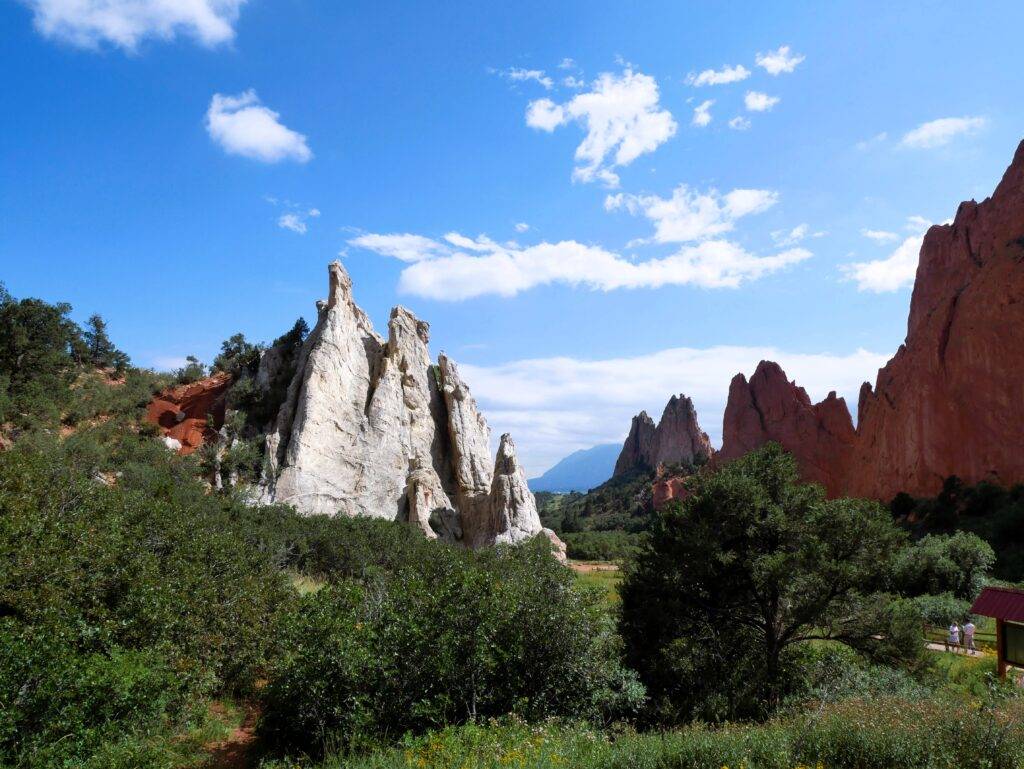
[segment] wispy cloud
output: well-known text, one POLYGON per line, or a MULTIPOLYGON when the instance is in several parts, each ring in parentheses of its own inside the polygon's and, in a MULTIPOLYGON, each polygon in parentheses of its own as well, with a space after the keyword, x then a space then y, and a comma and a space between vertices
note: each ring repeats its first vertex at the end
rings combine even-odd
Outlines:
POLYGON ((773 76, 785 73, 792 73, 798 65, 805 60, 805 56, 792 53, 789 45, 783 45, 774 51, 770 51, 766 54, 758 53, 755 59, 757 65, 773 76))
POLYGON ((180 33, 210 47, 229 42, 234 38, 234 26, 244 0, 72 0, 22 0, 32 9, 34 26, 42 35, 82 48, 95 49, 106 43, 133 52, 147 37, 171 41, 180 33))
POLYGON ((726 66, 720 70, 706 69, 697 74, 691 73, 686 80, 687 84, 697 87, 727 84, 747 79, 752 73, 742 65, 726 66))
POLYGON ((412 235, 365 235, 348 241, 351 245, 412 263, 400 273, 399 292, 445 301, 458 301, 486 295, 510 297, 539 286, 556 284, 601 291, 654 288, 670 285, 691 285, 707 288, 734 288, 810 258, 811 253, 803 249, 792 249, 768 256, 758 256, 731 242, 720 240, 706 240, 681 247, 669 256, 636 261, 600 247, 572 241, 546 242, 524 247, 513 244, 500 244, 485 238, 447 237, 450 246, 429 238, 412 235))
POLYGON ((511 68, 502 72, 508 79, 517 82, 532 81, 536 82, 547 90, 551 90, 554 86, 554 82, 552 78, 546 75, 543 70, 530 70, 522 68, 511 68))
POLYGON ((712 116, 710 112, 710 108, 714 104, 714 100, 706 100, 694 108, 693 116, 691 122, 692 126, 705 127, 712 122, 712 116))
POLYGON ((274 163, 289 159, 303 164, 313 157, 305 136, 286 127, 280 122, 278 113, 262 105, 255 91, 251 89, 236 96, 214 94, 206 115, 206 129, 211 138, 227 152, 267 163, 274 163))
POLYGON ((899 143, 903 147, 917 149, 927 149, 940 147, 948 144, 957 137, 977 133, 987 125, 987 119, 979 116, 965 116, 936 119, 922 124, 905 134, 899 143))
POLYGON ((575 151, 576 164, 572 179, 583 182, 601 181, 611 188, 619 185, 619 177, 613 168, 627 166, 643 154, 652 152, 676 133, 677 125, 671 113, 660 107, 658 85, 654 78, 627 68, 621 74, 603 73, 592 83, 591 90, 577 95, 570 101, 560 104, 546 98, 531 102, 526 109, 526 123, 531 127, 548 132, 574 121, 582 125, 587 135, 575 151))
POLYGON ((633 214, 642 214, 655 225, 655 231, 651 241, 659 243, 679 243, 710 239, 733 230, 738 219, 767 210, 778 202, 778 193, 770 190, 752 189, 736 189, 723 196, 714 189, 701 193, 684 184, 676 187, 670 199, 654 195, 634 195, 621 193, 606 196, 605 210, 626 210, 633 214))
POLYGON ((753 91, 749 91, 745 94, 744 101, 747 110, 755 112, 762 112, 771 110, 780 101, 780 97, 773 97, 761 92, 753 91))
POLYGON ((862 229, 861 234, 865 237, 879 243, 882 243, 896 241, 900 239, 900 235, 896 233, 884 230, 868 229, 862 229))
POLYGON ((735 116, 728 121, 728 125, 730 129, 741 131, 748 130, 751 126, 751 122, 746 116, 735 116))

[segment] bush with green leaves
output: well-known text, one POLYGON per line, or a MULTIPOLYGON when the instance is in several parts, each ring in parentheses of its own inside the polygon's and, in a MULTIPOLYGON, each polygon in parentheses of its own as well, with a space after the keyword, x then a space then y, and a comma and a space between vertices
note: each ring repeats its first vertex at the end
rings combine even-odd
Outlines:
POLYGON ((0 730, 0 763, 15 761, 25 750, 37 750, 26 742, 29 735, 58 735, 84 757, 119 730, 155 729, 177 715, 184 696, 192 700, 218 692, 248 692, 265 669, 274 641, 270 631, 275 613, 294 597, 283 572, 236 526, 241 507, 231 499, 209 495, 195 478, 195 467, 151 440, 125 435, 115 451, 82 435, 63 443, 41 434, 24 438, 0 456, 0 615, 4 623, 0 671, 4 692, 16 692, 14 701, 3 703, 0 730))
POLYGON ((911 602, 888 594, 887 573, 907 540, 880 506, 869 501, 845 499, 827 500, 820 486, 800 483, 795 461, 776 444, 769 444, 713 473, 697 475, 690 498, 663 509, 645 548, 626 573, 622 587, 622 631, 630 659, 649 688, 658 718, 672 722, 697 717, 712 720, 765 716, 800 683, 800 647, 813 640, 835 640, 881 659, 912 664, 920 657, 920 616, 911 602))
POLYGON ((284 616, 279 630, 283 652, 264 692, 262 734, 278 746, 318 753, 330 748, 355 748, 395 739, 407 731, 416 732, 479 718, 514 713, 532 721, 554 715, 605 720, 628 715, 638 707, 643 689, 619 663, 619 651, 610 622, 594 594, 577 586, 571 574, 553 559, 545 542, 473 553, 431 542, 414 558, 392 570, 337 583, 305 597, 296 612, 284 616))

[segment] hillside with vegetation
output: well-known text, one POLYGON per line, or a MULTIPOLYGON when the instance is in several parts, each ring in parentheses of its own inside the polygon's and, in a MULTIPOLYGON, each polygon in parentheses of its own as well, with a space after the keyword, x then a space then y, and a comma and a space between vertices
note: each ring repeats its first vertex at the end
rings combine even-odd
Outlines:
MULTIPOLYGON (((170 376, 137 368, 115 347, 98 315, 80 329, 65 306, 9 296, 0 294, 0 406, 4 440, 0 458, 0 720, 0 765, 15 767, 429 767, 581 767, 1020 766, 1024 759, 1019 690, 996 681, 992 657, 955 658, 925 651, 921 623, 962 619, 996 563, 992 548, 956 523, 939 531, 947 506, 902 515, 935 525, 915 540, 877 502, 826 499, 820 487, 800 483, 793 460, 773 444, 695 480, 692 497, 654 514, 648 503, 650 476, 619 478, 587 494, 540 496, 545 523, 559 528, 571 547, 601 549, 626 565, 615 602, 557 562, 544 541, 474 551, 426 539, 412 527, 391 521, 300 515, 287 506, 254 506, 246 489, 260 468, 261 435, 281 389, 252 387, 263 348, 235 335, 213 366, 233 378, 225 423, 234 455, 170 452, 142 415, 156 391, 209 373, 197 359, 170 376), (217 485, 213 472, 237 481, 217 485)), ((974 518, 967 493, 957 492, 958 520, 974 518)), ((297 350, 305 331, 299 323, 285 337, 297 350)), ((1013 508, 1011 491, 996 509, 1013 508)))

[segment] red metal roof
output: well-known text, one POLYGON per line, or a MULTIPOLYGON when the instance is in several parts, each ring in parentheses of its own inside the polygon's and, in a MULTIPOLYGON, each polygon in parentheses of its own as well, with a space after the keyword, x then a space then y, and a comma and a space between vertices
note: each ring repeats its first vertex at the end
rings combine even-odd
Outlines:
POLYGON ((1002 587, 985 587, 970 609, 970 613, 1016 622, 1024 622, 1024 590, 1002 587))

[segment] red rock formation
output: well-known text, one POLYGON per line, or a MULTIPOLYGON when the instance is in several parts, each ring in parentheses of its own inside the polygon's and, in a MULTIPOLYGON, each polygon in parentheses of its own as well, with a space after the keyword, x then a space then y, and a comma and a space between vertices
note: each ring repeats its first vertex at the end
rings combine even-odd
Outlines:
POLYGON ((656 511, 672 501, 681 501, 687 498, 690 492, 686 484, 689 476, 667 476, 661 471, 658 475, 652 485, 652 505, 656 511))
POLYGON ((172 438, 181 443, 180 454, 185 455, 190 454, 215 435, 217 430, 223 425, 225 410, 225 395, 232 382, 230 374, 222 372, 190 384, 171 388, 157 395, 147 407, 146 420, 160 428, 164 436, 172 438), (212 417, 212 426, 208 417, 212 417))
POLYGON ((933 226, 924 238, 912 297, 906 342, 878 375, 874 389, 866 383, 861 391, 858 413, 858 446, 848 472, 846 490, 849 494, 887 499, 900 490, 917 495, 937 494, 944 478, 954 474, 970 484, 985 480, 1006 484, 1024 481, 1024 141, 992 196, 979 204, 973 201, 962 203, 952 224, 933 226))
POLYGON ((731 382, 723 426, 723 445, 715 460, 725 462, 739 457, 769 441, 777 442, 795 457, 805 479, 824 485, 831 496, 842 491, 845 464, 856 437, 845 401, 833 392, 822 402, 813 405, 804 389, 789 381, 781 367, 771 361, 761 361, 749 382, 742 374, 737 374, 731 382))
POLYGON ((657 426, 645 411, 633 418, 631 429, 615 466, 614 477, 635 469, 655 470, 662 466, 689 465, 706 461, 713 452, 708 436, 700 429, 696 412, 691 399, 682 394, 672 396, 668 402, 657 426))
POLYGON ((1024 481, 1024 141, 991 198, 962 203, 952 224, 932 227, 924 238, 912 297, 906 342, 879 373, 874 388, 865 382, 859 398, 857 432, 853 432, 844 403, 833 395, 816 405, 773 364, 762 363, 748 385, 740 374, 732 382, 724 421, 722 459, 732 459, 771 439, 779 442, 796 456, 806 478, 824 483, 830 494, 889 499, 901 490, 916 495, 935 495, 946 477, 954 474, 970 484, 985 480, 1006 484, 1024 481))

